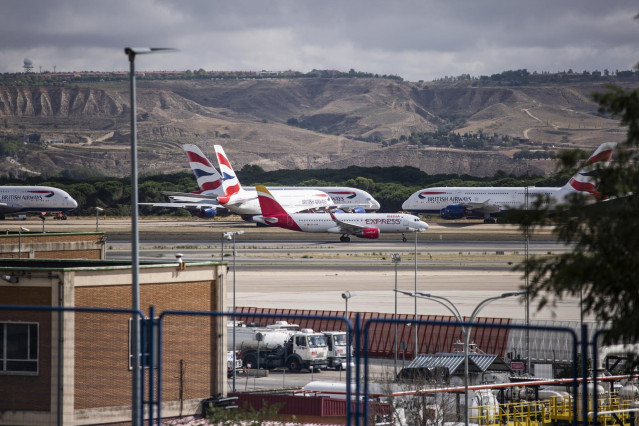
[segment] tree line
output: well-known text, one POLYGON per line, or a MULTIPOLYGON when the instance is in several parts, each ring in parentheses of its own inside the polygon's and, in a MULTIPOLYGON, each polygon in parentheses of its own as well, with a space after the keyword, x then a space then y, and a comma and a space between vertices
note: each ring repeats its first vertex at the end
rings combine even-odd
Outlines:
MULTIPOLYGON (((525 184, 541 186, 563 185, 567 180, 566 176, 552 176, 547 178, 536 176, 529 177, 526 181, 521 177, 498 172, 493 176, 485 178, 451 174, 429 174, 413 167, 373 167, 369 168, 353 166, 343 169, 289 170, 266 171, 255 165, 246 165, 237 174, 243 184, 249 186, 260 184, 268 186, 347 186, 362 189, 370 193, 382 205, 381 212, 400 212, 402 203, 414 192, 425 187, 444 186, 521 186, 525 184)), ((130 178, 100 177, 88 177, 82 180, 61 176, 47 178, 35 177, 20 181, 8 178, 0 179, 0 185, 22 184, 55 186, 66 191, 78 202, 78 208, 68 214, 72 216, 94 215, 95 207, 103 208, 108 216, 131 216, 130 178)), ((138 184, 139 203, 157 203, 168 201, 161 191, 186 192, 198 190, 197 184, 192 173, 186 171, 178 173, 140 176, 138 184)), ((147 206, 140 206, 140 215, 156 215, 189 216, 188 211, 181 209, 164 209, 147 206)))

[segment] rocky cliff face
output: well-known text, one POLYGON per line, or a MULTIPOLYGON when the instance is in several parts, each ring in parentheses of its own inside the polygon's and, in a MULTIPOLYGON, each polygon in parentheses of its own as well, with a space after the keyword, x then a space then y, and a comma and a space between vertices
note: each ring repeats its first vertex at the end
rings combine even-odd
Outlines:
MULTIPOLYGON (((181 149, 183 143, 222 144, 238 169, 245 164, 258 164, 268 170, 284 168, 411 165, 430 173, 455 173, 481 176, 492 175, 499 170, 509 173, 524 174, 526 165, 499 151, 469 151, 446 149, 409 150, 404 143, 382 150, 379 143, 362 142, 364 138, 389 141, 416 132, 427 132, 455 123, 459 132, 478 132, 530 139, 538 145, 575 146, 587 149, 606 141, 623 139, 624 132, 618 128, 618 122, 596 115, 596 106, 588 96, 597 86, 545 87, 492 87, 474 88, 469 85, 417 84, 378 79, 280 79, 244 81, 143 81, 137 85, 137 115, 140 167, 154 172, 174 171, 188 166, 181 149)), ((62 168, 87 167, 108 174, 125 175, 130 134, 129 86, 124 83, 96 84, 92 86, 0 87, 0 138, 22 138, 25 133, 35 133, 54 143, 29 146, 17 160, 30 169, 58 170, 62 168)), ((529 171, 548 173, 552 168, 537 162, 529 171)), ((7 164, 0 163, 0 169, 11 170, 7 164)))

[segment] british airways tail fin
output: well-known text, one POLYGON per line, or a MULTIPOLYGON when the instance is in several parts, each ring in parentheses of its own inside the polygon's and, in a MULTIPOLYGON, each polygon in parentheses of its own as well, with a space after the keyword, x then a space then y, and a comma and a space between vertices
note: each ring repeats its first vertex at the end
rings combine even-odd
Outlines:
POLYGON ((613 142, 609 142, 601 144, 590 157, 586 161, 576 174, 572 176, 568 183, 563 188, 572 192, 586 192, 598 197, 599 192, 594 184, 594 176, 598 173, 598 168, 605 167, 610 161, 617 143, 613 142))
POLYGON ((242 192, 242 187, 221 145, 215 145, 214 147, 222 175, 222 184, 224 191, 224 195, 229 196, 242 192))
POLYGON ((194 193, 201 193, 205 191, 211 191, 211 195, 223 195, 222 181, 222 177, 215 167, 210 162, 206 156, 202 152, 199 147, 193 144, 185 144, 183 147, 189 161, 190 166, 196 178, 200 190, 194 193))
POLYGON ((256 190, 261 211, 263 217, 284 216, 288 216, 288 213, 268 190, 265 186, 261 185, 256 185, 256 190))

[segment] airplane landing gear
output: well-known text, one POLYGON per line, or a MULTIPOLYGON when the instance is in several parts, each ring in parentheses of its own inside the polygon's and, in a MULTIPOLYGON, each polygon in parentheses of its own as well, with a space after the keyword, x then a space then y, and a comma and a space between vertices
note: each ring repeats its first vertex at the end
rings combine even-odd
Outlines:
POLYGON ((407 241, 407 239, 404 233, 402 233, 402 241, 405 242, 407 241))
POLYGON ((350 242, 350 237, 347 235, 343 235, 340 237, 340 241, 343 242, 350 242))
POLYGON ((489 218, 485 218, 483 222, 485 224, 494 224, 496 223, 496 219, 491 217, 489 218))

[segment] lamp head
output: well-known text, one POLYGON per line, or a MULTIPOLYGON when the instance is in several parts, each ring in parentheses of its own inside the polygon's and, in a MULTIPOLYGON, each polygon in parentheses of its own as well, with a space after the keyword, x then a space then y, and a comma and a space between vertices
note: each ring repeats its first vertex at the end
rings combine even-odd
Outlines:
POLYGON ((514 292, 509 292, 503 293, 499 296, 502 298, 517 296, 522 295, 527 293, 527 291, 525 290, 521 290, 514 292))
POLYGON ((343 299, 347 300, 356 295, 356 292, 347 291, 343 292, 342 295, 341 295, 343 299))

